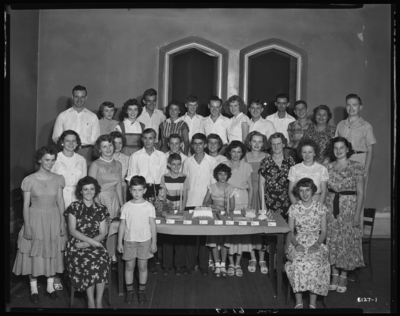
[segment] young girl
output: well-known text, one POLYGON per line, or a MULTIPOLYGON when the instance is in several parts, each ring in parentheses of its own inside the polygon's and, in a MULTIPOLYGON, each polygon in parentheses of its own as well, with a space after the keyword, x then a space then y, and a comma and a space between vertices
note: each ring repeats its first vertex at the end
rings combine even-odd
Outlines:
POLYGON ((327 229, 327 222, 326 218, 327 208, 322 204, 312 199, 313 194, 318 190, 312 179, 308 178, 302 178, 295 186, 294 190, 300 199, 299 203, 293 204, 289 209, 289 226, 291 231, 288 235, 287 243, 288 247, 287 252, 287 256, 289 260, 285 265, 285 270, 296 297, 295 309, 303 308, 302 295, 302 291, 310 291, 310 301, 309 305, 311 309, 315 309, 317 295, 321 295, 326 296, 328 292, 329 282, 330 265, 328 259, 328 249, 326 245, 322 244, 326 237, 327 229), (297 234, 293 234, 296 227, 297 234))
MULTIPOLYGON (((227 200, 229 197, 229 208, 228 212, 233 211, 235 207, 233 193, 235 189, 227 182, 232 175, 231 168, 224 164, 220 164, 213 170, 213 175, 217 182, 209 186, 202 205, 211 207, 214 211, 219 212, 226 211, 227 207, 227 200)), ((210 247, 215 263, 215 274, 217 278, 221 275, 226 278, 227 274, 225 265, 227 253, 227 250, 230 246, 230 236, 207 236, 206 246, 210 247), (219 247, 221 250, 221 257, 219 253, 219 247)))
POLYGON ((221 150, 223 146, 223 144, 222 140, 219 135, 212 133, 207 136, 207 147, 205 151, 212 157, 214 157, 216 161, 217 165, 223 162, 227 161, 227 158, 221 154, 220 153, 221 150))
POLYGON ((101 135, 109 134, 114 130, 118 123, 118 121, 114 120, 113 119, 114 113, 115 115, 117 109, 114 104, 114 103, 106 101, 100 105, 98 113, 99 120, 100 134, 101 135))

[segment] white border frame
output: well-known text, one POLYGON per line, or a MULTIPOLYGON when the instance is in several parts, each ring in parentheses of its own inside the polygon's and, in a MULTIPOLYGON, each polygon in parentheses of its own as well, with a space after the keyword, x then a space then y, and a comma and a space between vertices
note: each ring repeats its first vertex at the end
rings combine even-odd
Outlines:
POLYGON ((164 86, 164 93, 162 97, 162 101, 166 108, 168 103, 169 79, 169 69, 170 59, 171 55, 182 50, 189 49, 193 48, 203 52, 205 51, 208 54, 218 58, 218 66, 217 73, 218 71, 217 80, 217 95, 222 96, 222 54, 211 48, 198 43, 189 43, 175 48, 165 53, 164 78, 163 82, 164 86))
POLYGON ((303 64, 302 56, 298 53, 286 47, 276 44, 269 44, 271 45, 264 46, 256 49, 245 54, 244 55, 244 70, 243 99, 246 100, 248 99, 248 71, 249 57, 258 53, 272 49, 276 49, 288 54, 296 58, 297 60, 297 73, 296 96, 296 100, 301 100, 301 90, 302 62, 303 64))

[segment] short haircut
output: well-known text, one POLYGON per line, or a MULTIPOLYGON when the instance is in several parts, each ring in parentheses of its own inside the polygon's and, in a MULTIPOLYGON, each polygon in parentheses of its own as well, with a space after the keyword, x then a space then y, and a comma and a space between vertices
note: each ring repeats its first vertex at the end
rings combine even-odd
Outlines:
POLYGON ((240 160, 242 160, 245 156, 247 151, 246 147, 242 142, 235 140, 229 144, 225 150, 225 156, 230 160, 232 159, 231 154, 231 150, 236 148, 239 147, 240 147, 242 151, 242 156, 241 154, 240 160))
POLYGON ((316 116, 319 110, 325 110, 327 112, 328 118, 327 123, 329 122, 332 117, 332 114, 329 107, 326 105, 322 104, 317 107, 313 109, 313 116, 311 120, 316 124, 316 116))
POLYGON ((149 89, 147 89, 143 94, 143 99, 147 98, 145 97, 148 96, 157 96, 157 91, 155 89, 151 88, 149 89))
POLYGON ((261 100, 257 99, 252 99, 249 103, 249 109, 252 103, 253 105, 253 103, 257 105, 260 105, 263 109, 263 102, 262 104, 261 100))
POLYGON ((251 147, 251 143, 253 136, 258 136, 262 137, 263 143, 261 150, 262 151, 266 150, 268 147, 268 141, 265 135, 257 131, 251 131, 247 136, 244 142, 244 144, 249 152, 251 152, 252 148, 251 147))
POLYGON ((308 107, 308 106, 306 102, 302 100, 299 100, 295 102, 294 105, 294 109, 296 109, 296 106, 299 104, 304 104, 307 109, 308 107))
MULTIPOLYGON (((107 134, 99 136, 95 143, 93 150, 93 154, 95 157, 99 157, 101 156, 100 147, 102 142, 106 141, 114 145, 113 138, 109 135, 105 135, 107 134)), ((113 152, 114 152, 115 148, 114 148, 113 152)))
POLYGON ((54 155, 55 157, 55 161, 57 158, 57 150, 55 147, 51 146, 45 146, 40 148, 36 151, 34 156, 35 162, 38 165, 40 165, 39 160, 41 160, 44 155, 47 154, 54 155))
POLYGON ((168 138, 168 142, 173 138, 179 139, 180 142, 182 142, 182 138, 179 134, 175 133, 171 134, 168 138))
POLYGON ((294 194, 298 197, 300 198, 299 191, 301 186, 302 187, 307 187, 311 189, 312 193, 313 196, 318 189, 314 182, 311 178, 303 178, 298 181, 293 189, 294 194))
POLYGON ((113 141, 113 145, 115 146, 115 142, 114 144, 115 138, 121 138, 122 140, 122 142, 123 148, 126 144, 126 139, 124 135, 122 133, 118 131, 114 131, 109 134, 111 137, 113 141))
POLYGON ((193 144, 195 139, 202 140, 206 145, 207 140, 206 136, 202 133, 197 133, 192 136, 191 144, 193 144))
POLYGON ((170 154, 167 160, 167 161, 169 164, 173 162, 171 161, 177 160, 182 161, 182 159, 180 155, 176 153, 172 153, 174 154, 170 154))
POLYGON ((276 96, 275 101, 279 100, 278 99, 278 98, 282 98, 280 99, 284 98, 288 101, 286 102, 289 102, 289 96, 285 93, 281 93, 276 96))
POLYGON ((287 138, 283 134, 279 132, 275 132, 274 134, 270 135, 269 139, 268 140, 268 147, 271 148, 272 143, 272 139, 275 139, 280 138, 285 148, 287 146, 288 142, 287 138))
POLYGON ((239 103, 239 107, 240 111, 241 112, 245 114, 247 113, 247 107, 245 103, 242 98, 236 95, 232 95, 224 104, 224 106, 227 112, 232 114, 229 107, 230 107, 230 104, 236 101, 239 103))
POLYGON ((102 103, 99 108, 98 115, 100 118, 104 117, 103 112, 105 107, 112 108, 114 109, 114 115, 117 109, 114 104, 114 103, 107 101, 106 101, 102 103))
POLYGON ((310 146, 313 147, 314 152, 316 156, 318 156, 320 151, 320 149, 318 145, 314 140, 310 139, 301 139, 298 144, 297 147, 297 153, 299 157, 302 157, 302 148, 306 146, 310 146))
POLYGON ((87 91, 85 87, 80 85, 76 85, 72 90, 72 96, 74 93, 74 91, 85 91, 86 93, 86 97, 87 95, 87 91))
POLYGON ((129 186, 130 187, 134 186, 138 186, 140 185, 144 187, 142 188, 146 188, 146 181, 144 177, 142 176, 134 176, 130 179, 129 186))
POLYGON ((193 103, 198 102, 198 98, 197 97, 193 95, 190 95, 186 97, 185 101, 186 105, 188 103, 193 103))
POLYGON ((178 106, 180 112, 178 116, 182 116, 185 111, 184 107, 182 106, 181 102, 177 101, 179 100, 174 99, 172 100, 168 103, 168 104, 166 108, 166 113, 169 118, 169 112, 172 105, 178 106))
POLYGON ((232 174, 231 168, 227 165, 223 163, 219 163, 214 169, 213 172, 213 176, 216 181, 218 181, 218 174, 219 172, 223 172, 227 173, 227 179, 228 181, 232 174))
POLYGON ((212 133, 207 136, 207 143, 208 143, 210 139, 214 139, 218 140, 219 144, 218 146, 218 150, 220 150, 222 148, 223 144, 223 142, 221 138, 218 134, 212 133))
POLYGON ((152 128, 146 128, 142 133, 142 137, 146 134, 148 134, 153 133, 155 138, 157 134, 156 131, 152 128))
POLYGON ((356 94, 355 94, 351 93, 353 94, 348 94, 346 97, 346 103, 348 99, 350 99, 354 98, 358 100, 360 105, 362 105, 362 101, 360 97, 356 94))
POLYGON ((352 147, 352 144, 346 138, 338 136, 330 140, 329 149, 328 147, 328 152, 330 159, 331 162, 337 160, 336 156, 334 154, 334 144, 339 142, 343 142, 348 149, 348 151, 346 155, 347 158, 350 158, 355 152, 352 147))
POLYGON ((57 142, 57 145, 62 152, 63 145, 62 147, 62 145, 66 136, 71 135, 75 135, 77 144, 77 148, 79 148, 81 145, 81 140, 78 133, 72 130, 67 130, 62 133, 57 142))
POLYGON ((80 200, 84 199, 83 198, 82 191, 84 186, 87 185, 93 184, 95 188, 95 196, 97 196, 101 191, 101 187, 96 179, 90 176, 85 176, 78 181, 75 192, 76 197, 80 200))
POLYGON ((137 116, 138 118, 141 114, 143 109, 142 107, 137 100, 138 99, 133 98, 128 100, 124 103, 124 104, 122 108, 123 118, 128 118, 128 110, 129 106, 136 106, 138 110, 138 114, 137 116))
POLYGON ((211 96, 209 100, 209 104, 213 101, 217 102, 218 100, 220 103, 221 106, 223 102, 222 103, 222 98, 221 100, 218 96, 214 95, 212 96, 211 96))

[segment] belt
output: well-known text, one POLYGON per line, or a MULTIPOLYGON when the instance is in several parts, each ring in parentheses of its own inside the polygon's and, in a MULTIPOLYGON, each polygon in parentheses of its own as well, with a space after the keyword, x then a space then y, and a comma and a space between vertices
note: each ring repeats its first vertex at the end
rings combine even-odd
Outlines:
POLYGON ((345 191, 337 192, 331 189, 328 189, 328 191, 335 194, 333 202, 333 212, 334 218, 338 218, 337 217, 339 213, 339 195, 356 195, 356 191, 345 191))
POLYGON ((355 155, 356 154, 366 153, 368 152, 362 151, 357 151, 353 149, 355 155))
POLYGON ((80 148, 84 148, 93 147, 93 145, 81 145, 80 148))

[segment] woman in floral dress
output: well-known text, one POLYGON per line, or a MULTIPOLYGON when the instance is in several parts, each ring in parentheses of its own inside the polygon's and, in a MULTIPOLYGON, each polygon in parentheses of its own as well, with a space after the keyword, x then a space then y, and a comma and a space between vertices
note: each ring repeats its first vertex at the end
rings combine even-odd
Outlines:
POLYGON ((72 203, 65 212, 68 220, 68 226, 70 234, 66 249, 66 255, 67 267, 71 280, 72 285, 79 291, 86 291, 88 298, 88 308, 102 308, 102 297, 107 276, 109 272, 109 256, 105 248, 105 244, 107 232, 106 223, 106 217, 109 216, 106 207, 93 201, 95 196, 100 192, 100 187, 96 179, 87 176, 79 180, 76 191, 76 195, 80 200, 72 203), (96 299, 94 299, 94 292, 96 288, 96 299))
POLYGON ((302 295, 303 291, 310 291, 310 301, 309 305, 311 309, 315 309, 317 295, 321 295, 325 296, 328 294, 330 265, 328 259, 328 249, 326 245, 322 244, 326 237, 326 229, 327 223, 326 219, 327 209, 323 204, 312 199, 313 194, 316 192, 317 188, 312 179, 308 178, 303 178, 297 182, 295 189, 296 195, 300 196, 300 202, 292 205, 289 210, 289 226, 292 230, 288 235, 288 243, 287 256, 289 260, 285 265, 285 270, 296 297, 295 309, 303 308, 302 295), (296 228, 296 235, 294 232, 296 228))
POLYGON ((365 175, 363 166, 358 162, 349 159, 353 152, 351 143, 346 139, 342 137, 335 137, 331 143, 331 161, 328 165, 329 180, 328 181, 328 192, 326 203, 328 210, 327 220, 328 226, 327 245, 329 249, 329 260, 332 267, 332 281, 329 290, 336 291, 343 294, 347 289, 347 271, 364 266, 362 247, 362 231, 360 225, 361 209, 363 204, 364 186, 365 175))

